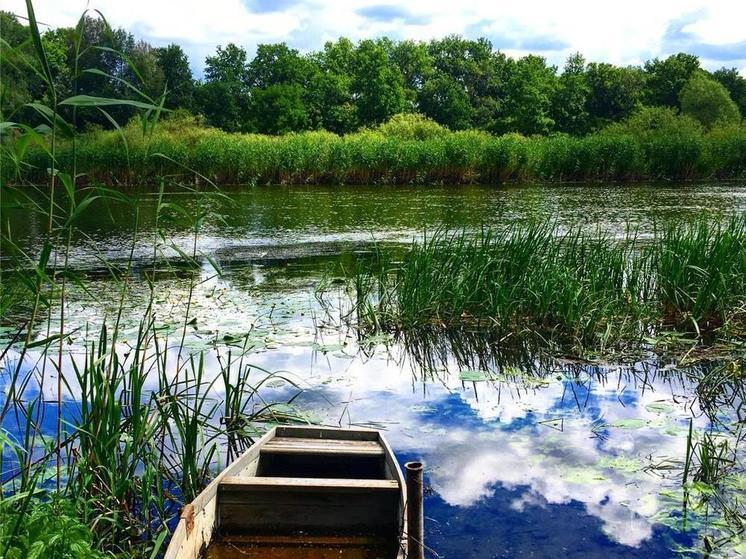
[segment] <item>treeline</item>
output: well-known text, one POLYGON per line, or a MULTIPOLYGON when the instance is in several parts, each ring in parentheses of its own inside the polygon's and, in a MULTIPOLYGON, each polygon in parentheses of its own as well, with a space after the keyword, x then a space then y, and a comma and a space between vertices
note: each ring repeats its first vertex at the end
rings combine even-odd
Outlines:
MULTIPOLYGON (((734 69, 723 68, 711 73, 701 69, 698 57, 682 53, 628 67, 586 61, 579 53, 570 57, 562 70, 548 64, 543 57, 531 55, 515 60, 494 49, 488 39, 469 40, 454 35, 428 42, 395 41, 385 38, 354 43, 345 38, 326 43, 321 51, 302 54, 282 43, 260 45, 253 59, 240 47, 230 43, 206 58, 204 79, 194 80, 186 55, 178 44, 155 48, 123 29, 112 29, 100 18, 84 18, 78 28, 59 28, 45 32, 43 39, 60 98, 72 94, 119 98, 132 97, 141 92, 155 98, 167 90, 166 107, 203 115, 207 123, 226 131, 271 134, 315 130, 346 134, 385 122, 398 113, 419 113, 452 130, 478 130, 497 135, 515 132, 525 135, 546 135, 559 132, 581 137, 626 119, 645 106, 671 108, 675 113, 689 115, 707 127, 739 123, 746 110, 746 80, 734 69), (81 53, 74 52, 75 35, 82 35, 81 53)), ((3 48, 3 76, 0 93, 3 120, 30 122, 36 118, 28 103, 38 100, 49 102, 49 92, 42 81, 21 62, 25 52, 32 58, 28 28, 7 12, 0 12, 1 37, 14 49, 3 48)), ((74 119, 77 127, 111 127, 109 116, 122 123, 134 114, 134 108, 118 105, 107 114, 97 109, 80 110, 74 119)))

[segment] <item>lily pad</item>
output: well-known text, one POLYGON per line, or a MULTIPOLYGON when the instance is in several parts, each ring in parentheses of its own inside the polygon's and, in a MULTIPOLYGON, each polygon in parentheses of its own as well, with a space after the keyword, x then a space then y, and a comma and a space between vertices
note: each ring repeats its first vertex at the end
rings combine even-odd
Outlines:
POLYGON ((673 412, 674 408, 670 405, 664 402, 654 402, 645 406, 646 410, 652 413, 668 414, 673 412))
POLYGON ((623 419, 607 423, 607 427, 611 427, 625 429, 630 429, 630 430, 642 428, 646 425, 646 421, 642 419, 636 418, 630 418, 628 419, 623 419))

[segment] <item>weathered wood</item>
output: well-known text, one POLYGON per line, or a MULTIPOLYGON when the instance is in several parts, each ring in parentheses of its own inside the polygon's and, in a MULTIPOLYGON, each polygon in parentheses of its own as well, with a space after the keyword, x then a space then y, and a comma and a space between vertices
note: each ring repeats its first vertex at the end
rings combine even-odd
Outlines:
POLYGON ((366 441, 335 439, 319 439, 295 437, 276 437, 263 446, 262 453, 309 454, 328 454, 345 455, 354 454, 380 456, 384 456, 384 450, 379 441, 366 441))
POLYGON ((379 441, 379 432, 374 430, 364 429, 344 429, 324 427, 296 426, 291 427, 279 426, 276 429, 276 437, 283 437, 309 438, 320 439, 337 439, 367 441, 379 441))
POLYGON ((274 491, 280 488, 290 491, 349 492, 372 491, 382 491, 398 493, 400 489, 398 481, 394 480, 348 479, 318 478, 289 478, 267 477, 249 477, 227 476, 222 480, 221 490, 229 488, 234 489, 245 488, 249 490, 256 490, 265 489, 274 491))
POLYGON ((295 557, 294 548, 306 558, 306 549, 315 549, 323 558, 335 556, 335 545, 339 546, 339 557, 347 557, 345 549, 359 548, 361 554, 353 557, 404 557, 404 548, 399 544, 404 522, 405 485, 399 467, 385 439, 375 430, 304 427, 277 427, 261 439, 223 472, 195 499, 178 525, 164 559, 197 559, 218 532, 230 535, 229 542, 234 538, 265 538, 249 556, 262 557, 262 549, 287 548, 290 557, 295 557), (344 533, 348 543, 330 541, 344 533), (350 538, 368 538, 355 543, 350 538), (191 520, 194 526, 188 531, 187 524, 191 520), (308 538, 305 544, 299 538, 308 538))
POLYGON ((197 559, 211 541, 216 524, 216 514, 217 508, 216 499, 219 485, 224 477, 236 474, 247 467, 253 460, 258 458, 261 446, 276 435, 274 428, 264 436, 211 482, 191 503, 192 508, 193 530, 187 531, 187 520, 182 517, 178 523, 168 547, 164 555, 164 559, 197 559))

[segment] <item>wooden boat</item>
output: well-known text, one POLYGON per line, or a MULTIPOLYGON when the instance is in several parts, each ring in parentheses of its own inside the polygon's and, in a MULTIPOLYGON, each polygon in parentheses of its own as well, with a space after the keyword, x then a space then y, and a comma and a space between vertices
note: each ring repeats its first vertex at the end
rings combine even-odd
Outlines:
POLYGON ((405 516, 406 486, 396 459, 383 436, 375 430, 304 427, 275 427, 226 469, 190 504, 185 507, 165 555, 165 559, 285 558, 306 559, 402 559, 406 556, 406 521, 405 516))

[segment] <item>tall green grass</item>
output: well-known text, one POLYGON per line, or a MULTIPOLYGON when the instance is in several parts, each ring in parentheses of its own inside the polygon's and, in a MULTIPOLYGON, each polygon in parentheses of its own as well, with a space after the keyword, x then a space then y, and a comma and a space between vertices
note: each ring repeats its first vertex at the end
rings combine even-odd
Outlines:
POLYGON ((616 345, 637 344, 661 329, 679 328, 700 333, 717 331, 744 334, 744 308, 746 297, 746 218, 740 217, 720 222, 703 220, 660 228, 651 239, 642 239, 631 229, 621 238, 578 229, 564 230, 554 224, 527 224, 516 227, 483 229, 476 232, 436 232, 413 244, 401 261, 393 262, 382 253, 374 264, 358 269, 352 283, 360 325, 368 329, 404 331, 427 327, 458 328, 469 327, 510 333, 526 329, 566 341, 578 347, 601 349, 616 345))
MULTIPOLYGON (((20 57, 43 82, 49 102, 30 105, 46 125, 0 122, 0 211, 25 211, 41 224, 33 252, 24 251, 9 228, 0 230, 0 326, 12 326, 12 334, 0 350, 0 374, 6 389, 0 396, 0 557, 157 557, 183 504, 192 500, 224 462, 249 445, 260 429, 269 422, 294 420, 293 408, 285 406, 280 413, 261 397, 262 384, 274 375, 253 369, 246 359, 248 346, 220 361, 214 376, 208 377, 204 351, 189 352, 185 345, 193 287, 201 278, 195 273, 182 306, 185 313, 170 330, 177 333, 170 339, 157 324, 154 309, 160 250, 173 245, 161 227, 162 215, 177 212, 191 223, 195 248, 206 210, 191 211, 162 199, 166 182, 185 189, 194 188, 165 175, 172 167, 183 171, 187 152, 178 150, 188 138, 169 130, 158 132, 166 93, 153 99, 128 83, 133 99, 101 99, 75 95, 60 97, 38 28, 31 0, 26 1, 31 43, 36 57, 20 57), (152 245, 152 275, 136 339, 124 341, 120 330, 130 292, 136 234, 128 248, 129 258, 115 264, 102 259, 112 289, 118 293, 118 306, 93 322, 102 325, 93 332, 74 330, 69 324, 69 294, 72 283, 83 287, 84 279, 72 264, 72 240, 86 236, 78 227, 79 219, 94 206, 110 202, 131 203, 127 196, 95 182, 113 152, 111 164, 129 182, 147 161, 161 186, 152 245), (78 110, 94 110, 105 114, 116 130, 100 137, 112 150, 103 152, 75 130, 78 110), (138 109, 138 125, 122 126, 111 117, 110 108, 121 104, 138 109), (27 175, 45 185, 41 204, 16 186, 27 175), (224 403, 220 393, 231 394, 224 403)), ((74 33, 75 81, 86 68, 80 68, 84 13, 74 33)), ((188 254, 180 250, 181 262, 193 266, 200 256, 195 249, 188 254)), ((136 233, 139 225, 138 207, 130 203, 130 225, 136 233)), ((138 69, 123 55, 120 60, 138 77, 138 69)), ((90 238, 93 252, 104 252, 90 238)))
MULTIPOLYGON (((321 131, 273 136, 228 133, 206 126, 198 119, 181 115, 167 121, 144 140, 137 121, 119 130, 90 132, 79 137, 75 146, 63 138, 56 147, 59 161, 68 166, 74 158, 88 171, 87 180, 125 183, 146 182, 164 174, 208 179, 217 183, 343 183, 348 184, 393 183, 491 183, 509 181, 623 181, 664 179, 741 178, 746 174, 746 134, 744 127, 719 128, 706 133, 679 117, 668 127, 645 129, 640 123, 614 127, 589 136, 523 137, 517 134, 497 136, 475 131, 451 132, 441 127, 434 131, 425 125, 405 127, 406 119, 396 119, 378 128, 344 136, 321 131)), ((4 155, 6 173, 16 170, 18 179, 36 180, 45 173, 45 147, 33 142, 19 154, 8 152, 4 155)))

